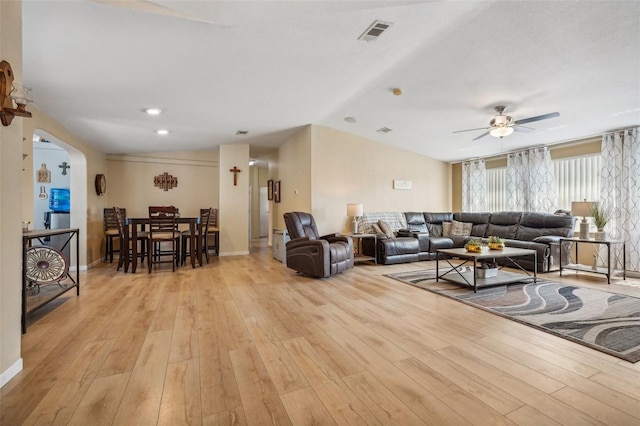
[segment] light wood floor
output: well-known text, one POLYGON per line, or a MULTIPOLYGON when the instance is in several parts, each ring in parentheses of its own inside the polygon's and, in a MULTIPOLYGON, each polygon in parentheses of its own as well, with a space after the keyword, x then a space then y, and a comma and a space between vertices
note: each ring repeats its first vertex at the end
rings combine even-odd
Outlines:
MULTIPOLYGON (((482 425, 505 424, 532 425, 640 425, 640 363, 632 364, 557 337, 382 276, 387 273, 435 267, 431 262, 387 266, 359 265, 353 270, 325 280, 302 278, 274 259, 262 240, 250 256, 212 258, 212 263, 202 268, 183 268, 174 273, 167 269, 148 274, 143 269, 134 275, 115 271, 115 264, 105 263, 82 276, 81 297, 72 296, 32 323, 23 339, 24 370, 1 390, 1 426, 26 424, 121 425, 235 424, 246 425, 293 424, 482 425)), ((579 281, 600 288, 640 296, 640 287, 607 285, 604 277, 585 278, 582 274, 579 281)), ((558 280, 557 272, 545 277, 558 280)))

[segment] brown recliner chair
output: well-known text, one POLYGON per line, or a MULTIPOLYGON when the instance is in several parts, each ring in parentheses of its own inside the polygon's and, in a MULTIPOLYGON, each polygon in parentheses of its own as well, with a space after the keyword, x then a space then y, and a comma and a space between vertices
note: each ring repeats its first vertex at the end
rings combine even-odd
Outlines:
POLYGON ((351 237, 335 234, 320 236, 318 232, 314 218, 311 214, 303 212, 289 212, 284 214, 284 219, 291 240, 286 243, 286 266, 303 274, 323 278, 351 269, 354 265, 353 243, 351 237))

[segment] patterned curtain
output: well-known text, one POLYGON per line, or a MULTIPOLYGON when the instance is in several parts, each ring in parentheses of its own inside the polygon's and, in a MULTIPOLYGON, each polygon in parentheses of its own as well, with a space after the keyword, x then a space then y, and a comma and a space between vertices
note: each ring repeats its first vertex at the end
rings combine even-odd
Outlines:
POLYGON ((475 160, 462 163, 462 211, 467 212, 486 212, 486 194, 487 190, 486 183, 486 169, 484 160, 475 160))
POLYGON ((508 196, 507 203, 507 209, 513 211, 521 211, 552 212, 556 211, 556 194, 554 168, 548 148, 544 147, 507 154, 507 178, 506 187, 508 196))
MULTIPOLYGON (((611 239, 623 239, 626 243, 627 270, 640 271, 640 142, 639 137, 640 127, 619 132, 603 135, 601 150, 601 187, 600 201, 605 207, 612 210, 612 219, 607 223, 605 230, 611 239)), ((614 245, 611 250, 615 253, 615 268, 622 269, 622 246, 614 245)))

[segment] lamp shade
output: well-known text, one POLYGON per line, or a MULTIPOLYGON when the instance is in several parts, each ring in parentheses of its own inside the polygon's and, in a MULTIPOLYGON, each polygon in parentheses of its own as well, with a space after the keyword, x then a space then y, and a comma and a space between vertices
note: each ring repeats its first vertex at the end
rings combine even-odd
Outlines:
POLYGON ((571 211, 572 215, 577 216, 588 217, 592 216, 592 208, 598 203, 588 201, 580 201, 572 202, 571 207, 571 211))
POLYGON ((347 204, 347 216, 354 217, 359 217, 363 215, 363 204, 347 204))

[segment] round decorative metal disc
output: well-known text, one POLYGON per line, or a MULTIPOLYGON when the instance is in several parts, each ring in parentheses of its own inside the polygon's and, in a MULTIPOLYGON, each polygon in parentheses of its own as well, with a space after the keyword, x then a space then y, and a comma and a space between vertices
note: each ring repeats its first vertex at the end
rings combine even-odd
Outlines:
POLYGON ((61 252, 53 248, 45 246, 33 246, 28 249, 26 253, 26 276, 29 281, 42 284, 53 283, 59 282, 67 276, 68 272, 68 263, 61 252))

